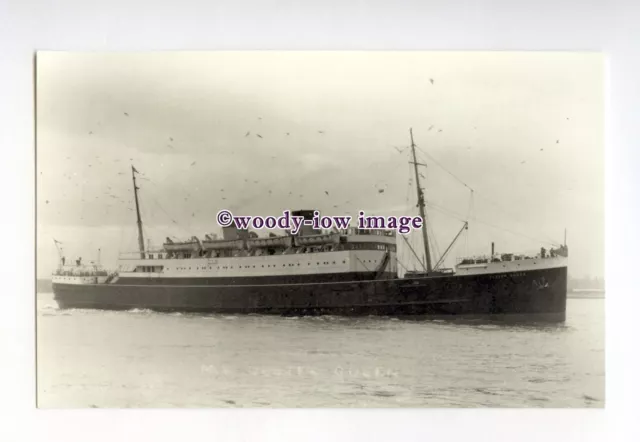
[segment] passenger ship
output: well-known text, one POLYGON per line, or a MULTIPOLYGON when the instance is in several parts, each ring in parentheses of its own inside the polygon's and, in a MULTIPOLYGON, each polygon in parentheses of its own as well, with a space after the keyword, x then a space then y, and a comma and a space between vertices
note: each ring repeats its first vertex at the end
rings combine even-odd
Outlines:
MULTIPOLYGON (((52 281, 55 298, 60 308, 84 308, 126 310, 136 308, 164 311, 176 311, 294 315, 371 315, 445 317, 489 317, 498 319, 535 320, 558 322, 565 320, 567 289, 567 244, 534 256, 493 253, 489 256, 459 259, 455 269, 441 268, 444 257, 466 227, 466 223, 438 262, 433 266, 426 227, 422 229, 425 259, 424 271, 406 273, 403 278, 398 276, 396 231, 350 228, 344 230, 322 231, 303 225, 298 233, 279 236, 259 237, 255 232, 229 227, 223 229, 221 239, 214 235, 174 243, 169 237, 161 249, 153 251, 145 248, 138 201, 137 170, 131 166, 137 218, 139 250, 134 254, 121 255, 116 270, 108 274, 98 267, 86 268, 77 263, 76 269, 61 266, 54 274, 52 281)), ((425 201, 419 178, 412 132, 411 143, 420 215, 425 219, 425 201)), ((312 219, 314 210, 299 210, 292 215, 312 219)))

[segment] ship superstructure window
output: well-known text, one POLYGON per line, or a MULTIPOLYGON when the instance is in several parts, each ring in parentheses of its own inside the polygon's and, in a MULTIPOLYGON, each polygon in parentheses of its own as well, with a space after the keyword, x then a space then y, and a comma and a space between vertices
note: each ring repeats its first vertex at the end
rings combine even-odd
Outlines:
POLYGON ((158 273, 162 272, 164 266, 137 266, 134 272, 139 273, 158 273))

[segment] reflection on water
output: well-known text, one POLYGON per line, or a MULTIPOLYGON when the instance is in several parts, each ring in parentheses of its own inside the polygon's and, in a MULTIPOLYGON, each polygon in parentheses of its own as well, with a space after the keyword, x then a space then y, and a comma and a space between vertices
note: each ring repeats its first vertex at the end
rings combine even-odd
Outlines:
POLYGON ((273 316, 158 313, 143 309, 120 312, 85 310, 58 310, 50 293, 38 297, 38 394, 40 407, 604 407, 604 299, 569 299, 567 321, 563 324, 511 324, 482 320, 412 320, 378 317, 351 318, 327 316, 282 318, 273 316))

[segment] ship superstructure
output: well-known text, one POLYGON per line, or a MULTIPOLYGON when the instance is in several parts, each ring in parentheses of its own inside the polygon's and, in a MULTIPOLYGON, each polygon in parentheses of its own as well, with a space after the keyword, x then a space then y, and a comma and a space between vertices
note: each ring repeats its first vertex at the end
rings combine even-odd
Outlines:
MULTIPOLYGON (((439 259, 433 259, 426 227, 421 228, 424 261, 403 235, 396 234, 394 230, 363 229, 352 227, 346 229, 318 230, 305 225, 296 233, 262 236, 252 231, 225 226, 220 237, 213 234, 177 241, 167 238, 162 247, 154 250, 145 247, 138 200, 137 171, 132 165, 132 175, 138 235, 138 251, 120 255, 116 270, 109 273, 97 267, 81 270, 79 261, 75 268, 57 271, 53 280, 55 298, 61 308, 89 308, 112 309, 145 308, 163 310, 250 313, 297 314, 472 316, 479 315, 529 317, 542 320, 561 321, 565 318, 568 250, 565 244, 549 250, 542 248, 537 255, 496 254, 493 248, 489 256, 460 258, 453 269, 443 268, 444 259, 460 236, 469 227, 466 222, 439 259), (404 277, 399 277, 397 250, 398 236, 407 244, 424 269, 405 272, 404 277)), ((420 216, 426 221, 425 200, 411 131, 411 145, 420 216)), ((315 210, 297 210, 292 215, 312 219, 315 210)))

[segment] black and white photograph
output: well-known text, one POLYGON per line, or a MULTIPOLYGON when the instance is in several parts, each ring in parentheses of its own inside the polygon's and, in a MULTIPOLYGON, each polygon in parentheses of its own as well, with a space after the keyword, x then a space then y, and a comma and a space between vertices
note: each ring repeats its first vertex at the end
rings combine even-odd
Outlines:
POLYGON ((85 52, 39 51, 34 57, 36 234, 36 386, 38 408, 605 408, 605 61, 597 52, 311 51, 85 52))

